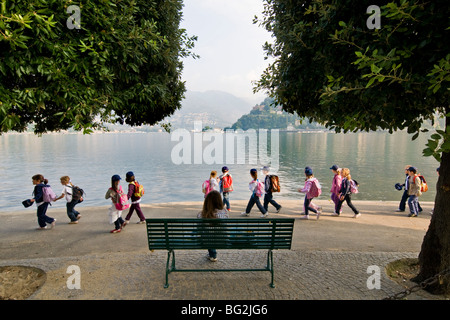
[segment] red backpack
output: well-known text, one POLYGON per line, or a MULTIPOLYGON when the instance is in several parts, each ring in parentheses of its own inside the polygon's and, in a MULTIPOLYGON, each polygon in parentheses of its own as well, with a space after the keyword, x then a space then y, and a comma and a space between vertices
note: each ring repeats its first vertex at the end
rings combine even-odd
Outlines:
POLYGON ((420 191, 423 192, 427 192, 428 190, 428 186, 426 181, 423 175, 415 175, 413 179, 413 182, 414 184, 417 176, 420 180, 420 191))
POLYGON ((229 175, 227 175, 222 178, 222 186, 223 192, 229 192, 233 191, 233 184, 232 177, 229 175))

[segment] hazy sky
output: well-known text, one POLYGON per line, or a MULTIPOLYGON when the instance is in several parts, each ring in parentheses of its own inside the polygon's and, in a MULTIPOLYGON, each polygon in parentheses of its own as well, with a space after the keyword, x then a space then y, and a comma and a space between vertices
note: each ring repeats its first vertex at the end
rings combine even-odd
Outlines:
POLYGON ((200 59, 189 58, 184 60, 183 79, 186 83, 187 89, 193 91, 219 90, 227 92, 244 99, 253 105, 262 101, 265 97, 262 91, 254 96, 252 81, 258 80, 269 62, 264 59, 263 43, 270 40, 270 35, 264 28, 252 23, 254 16, 260 17, 263 10, 263 0, 185 0, 181 27, 186 29, 189 36, 195 35, 199 37, 195 45, 194 52, 200 55, 200 59))

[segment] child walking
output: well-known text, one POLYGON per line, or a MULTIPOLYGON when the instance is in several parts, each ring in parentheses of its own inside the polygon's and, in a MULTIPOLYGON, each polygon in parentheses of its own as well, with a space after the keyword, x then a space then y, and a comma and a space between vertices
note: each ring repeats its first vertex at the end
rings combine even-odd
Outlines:
POLYGON ((131 199, 131 204, 130 209, 125 219, 125 221, 124 225, 128 224, 132 215, 135 210, 140 220, 139 220, 138 224, 146 223, 145 222, 145 217, 140 207, 141 196, 137 194, 137 186, 138 182, 135 179, 134 172, 130 171, 126 173, 126 180, 129 184, 128 185, 128 193, 127 195, 128 199, 131 199))
POLYGON ((50 229, 54 228, 56 221, 56 219, 47 216, 46 214, 49 202, 44 202, 44 195, 43 188, 47 186, 48 180, 44 178, 42 174, 37 174, 32 177, 32 182, 34 186, 34 198, 29 200, 33 203, 35 202, 37 206, 37 215, 39 227, 37 230, 43 230, 47 229, 47 224, 50 224, 50 229))
POLYGON ((268 213, 266 209, 263 206, 260 201, 260 197, 265 194, 264 188, 264 184, 258 180, 257 175, 257 169, 252 169, 250 170, 250 174, 253 179, 249 184, 249 189, 252 193, 247 206, 246 211, 241 213, 242 215, 249 216, 251 210, 254 205, 255 203, 261 212, 262 213, 261 217, 267 217, 268 213))
POLYGON ((418 197, 422 194, 421 189, 421 181, 418 175, 417 174, 417 170, 416 168, 412 166, 408 168, 408 177, 409 175, 408 182, 409 186, 408 191, 408 204, 410 211, 410 212, 407 217, 417 217, 419 213, 418 201, 418 197))
POLYGON ((352 184, 353 182, 350 174, 350 170, 347 168, 342 169, 342 170, 341 174, 343 178, 340 191, 339 199, 340 199, 336 213, 339 215, 340 210, 342 205, 344 201, 345 200, 347 204, 352 210, 354 214, 353 218, 357 218, 361 216, 360 215, 359 211, 355 208, 351 201, 351 196, 352 190, 351 192, 352 184))
POLYGON ((335 209, 333 214, 331 215, 339 215, 342 211, 342 207, 338 213, 337 209, 340 201, 339 196, 342 182, 341 169, 336 165, 334 165, 330 168, 334 174, 334 176, 332 182, 332 186, 330 191, 331 193, 331 198, 335 205, 335 209))
POLYGON ((222 172, 223 174, 219 177, 220 183, 220 189, 223 194, 223 202, 229 212, 230 210, 229 193, 233 191, 233 180, 231 175, 227 166, 223 166, 225 167, 222 167, 222 172))
POLYGON ((267 212, 269 203, 273 205, 276 209, 276 213, 279 213, 282 207, 282 206, 277 203, 273 198, 273 195, 271 187, 272 187, 271 176, 270 178, 269 171, 271 169, 267 166, 262 167, 262 171, 265 176, 264 185, 265 183, 265 193, 264 197, 263 206, 267 212))
POLYGON ((318 220, 320 216, 321 212, 321 207, 316 206, 312 203, 312 199, 319 196, 321 191, 321 186, 318 180, 314 177, 312 169, 309 167, 305 167, 305 175, 306 177, 304 187, 297 190, 302 193, 305 193, 304 204, 304 215, 299 219, 309 219, 309 210, 317 214, 316 220, 318 220))
POLYGON ((217 176, 217 171, 213 170, 210 174, 210 178, 207 180, 205 180, 202 186, 202 191, 204 194, 205 199, 207 195, 207 194, 213 190, 220 191, 219 180, 218 182, 219 178, 217 176))
POLYGON ((70 182, 70 177, 66 176, 64 176, 59 179, 61 183, 64 187, 61 196, 60 196, 54 200, 56 201, 65 197, 65 198, 67 202, 66 204, 67 214, 70 220, 69 224, 78 224, 78 220, 82 217, 81 216, 79 212, 75 210, 75 205, 76 205, 81 201, 77 199, 73 199, 73 189, 74 185, 70 182))
MULTIPOLYGON (((197 217, 206 219, 213 218, 220 218, 218 219, 228 218, 228 210, 224 208, 224 205, 219 192, 215 190, 213 190, 207 194, 204 201, 202 211, 198 213, 197 217)), ((213 262, 217 262, 217 254, 216 249, 208 249, 208 259, 213 262)))
POLYGON ((112 205, 109 209, 108 213, 109 215, 110 223, 115 225, 115 229, 109 231, 112 233, 116 233, 121 232, 122 228, 126 225, 123 220, 121 216, 123 211, 116 208, 116 203, 118 203, 120 195, 123 194, 123 190, 120 184, 121 177, 118 175, 113 175, 111 179, 111 188, 108 189, 105 195, 105 199, 112 199, 112 205))

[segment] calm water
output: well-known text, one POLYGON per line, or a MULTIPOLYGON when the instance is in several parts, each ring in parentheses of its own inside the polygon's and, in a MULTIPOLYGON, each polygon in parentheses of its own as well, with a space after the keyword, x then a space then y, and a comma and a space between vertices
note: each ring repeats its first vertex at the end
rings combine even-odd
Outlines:
MULTIPOLYGON (((172 141, 170 133, 107 133, 90 135, 74 134, 51 134, 40 137, 30 134, 7 134, 0 137, 0 176, 2 180, 0 187, 0 212, 23 210, 22 201, 30 197, 33 190, 31 178, 34 174, 42 173, 59 196, 62 189, 58 178, 65 175, 71 176, 73 183, 83 188, 86 192, 85 201, 81 206, 101 206, 110 204, 104 198, 112 175, 117 174, 124 178, 127 171, 134 171, 137 180, 144 185, 146 193, 141 203, 148 203, 202 200, 201 183, 208 178, 211 170, 219 171, 224 164, 224 159, 215 164, 206 164, 204 159, 200 159, 201 164, 195 164, 194 133, 190 133, 192 151, 190 164, 174 164, 173 150, 181 146, 181 140, 172 141)), ((329 168, 334 164, 350 168, 352 177, 360 183, 360 193, 354 196, 354 200, 399 200, 402 193, 394 189, 394 183, 404 181, 403 167, 407 164, 415 165, 427 179, 430 190, 421 197, 421 201, 434 201, 437 163, 432 157, 421 157, 427 136, 423 135, 415 141, 411 141, 411 136, 403 132, 391 135, 384 132, 339 134, 331 133, 298 133, 280 132, 278 142, 279 175, 282 191, 276 197, 282 205, 282 199, 298 199, 300 204, 303 198, 296 190, 304 184, 304 166, 311 166, 323 187, 322 199, 328 199, 333 174, 329 168)), ((267 163, 248 164, 249 150, 244 157, 236 150, 234 160, 226 164, 233 176, 235 189, 230 199, 249 199, 248 183, 250 179, 249 169, 261 167, 267 163), (246 164, 238 164, 246 159, 246 164)), ((210 151, 213 142, 205 141, 201 150, 210 151)), ((52 205, 59 208, 65 207, 63 199, 52 205)), ((223 142, 223 154, 230 150, 223 142)), ((123 179, 122 186, 127 190, 127 184, 123 179)), ((211 155, 217 156, 217 148, 211 155)), ((270 145, 270 134, 267 140, 270 145)))

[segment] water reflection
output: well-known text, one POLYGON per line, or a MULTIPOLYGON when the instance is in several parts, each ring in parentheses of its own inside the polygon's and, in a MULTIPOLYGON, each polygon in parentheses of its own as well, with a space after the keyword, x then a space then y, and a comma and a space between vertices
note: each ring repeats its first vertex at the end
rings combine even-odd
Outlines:
MULTIPOLYGON (((133 170, 138 180, 147 188, 143 203, 179 201, 202 201, 201 183, 209 177, 210 170, 220 171, 223 165, 227 165, 234 179, 235 190, 231 199, 248 199, 249 170, 253 167, 258 168, 268 164, 273 147, 269 131, 266 142, 258 145, 267 150, 266 160, 255 163, 247 163, 255 156, 247 154, 252 148, 247 147, 245 154, 239 153, 234 144, 234 161, 225 164, 227 149, 225 137, 222 160, 212 164, 174 164, 170 155, 177 141, 172 141, 169 133, 115 133, 86 135, 76 134, 50 134, 39 137, 29 134, 7 134, 0 137, 0 172, 3 182, 0 186, 0 211, 22 210, 21 201, 31 196, 32 189, 31 177, 39 172, 49 179, 57 194, 63 189, 58 180, 62 175, 69 175, 74 183, 83 187, 87 194, 85 205, 94 206, 107 205, 104 195, 110 184, 112 174, 120 174, 124 179, 126 171, 133 170), (238 160, 246 163, 238 165, 238 160)), ((279 174, 282 190, 276 197, 280 199, 297 199, 301 202, 302 196, 296 191, 304 182, 304 166, 312 167, 315 175, 322 183, 323 188, 322 199, 328 199, 333 174, 329 168, 334 164, 350 168, 352 176, 360 183, 360 192, 354 200, 399 200, 402 193, 394 189, 394 183, 404 181, 404 166, 408 164, 415 165, 427 179, 430 190, 419 199, 423 201, 434 201, 437 177, 435 169, 439 165, 432 157, 421 157, 427 137, 423 135, 411 142, 411 136, 403 132, 391 135, 385 132, 340 134, 332 133, 308 133, 280 132, 278 142, 279 174)), ((208 140, 202 144, 204 150, 214 140, 208 140)), ((54 205, 62 208, 65 204, 60 201, 54 205)), ((123 179, 122 186, 127 187, 123 179)))

